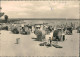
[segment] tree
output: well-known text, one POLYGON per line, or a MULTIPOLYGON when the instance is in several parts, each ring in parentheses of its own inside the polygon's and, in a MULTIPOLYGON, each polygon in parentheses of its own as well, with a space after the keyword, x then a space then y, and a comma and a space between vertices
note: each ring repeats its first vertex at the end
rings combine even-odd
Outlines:
POLYGON ((1 12, 1 8, 2 9, 0 6, 0 16, 1 18, 4 14, 4 12, 1 12))
POLYGON ((4 14, 5 13, 0 12, 0 16, 1 18, 4 14))

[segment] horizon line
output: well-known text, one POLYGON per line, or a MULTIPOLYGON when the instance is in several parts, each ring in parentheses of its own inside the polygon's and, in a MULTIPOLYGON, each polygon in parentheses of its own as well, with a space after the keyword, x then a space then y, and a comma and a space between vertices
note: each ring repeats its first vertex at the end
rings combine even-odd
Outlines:
MULTIPOLYGON (((74 20, 80 19, 80 18, 8 18, 9 20, 14 19, 20 19, 25 20, 23 19, 27 20, 30 19, 35 20, 33 19, 39 20, 39 19, 44 20, 51 19, 49 20, 53 19, 51 20, 60 19, 65 19, 63 20, 68 19, 68 20, 71 19, 76 19, 74 20)), ((0 18, 0 20, 4 19, 5 18, 0 18)))

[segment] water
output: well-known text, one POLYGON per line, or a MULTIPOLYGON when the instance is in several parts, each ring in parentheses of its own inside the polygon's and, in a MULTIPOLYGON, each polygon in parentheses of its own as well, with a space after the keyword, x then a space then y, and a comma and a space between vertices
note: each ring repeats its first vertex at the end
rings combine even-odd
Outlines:
POLYGON ((66 21, 64 18, 64 20, 62 19, 58 20, 60 19, 56 20, 58 19, 53 20, 55 19, 51 20, 53 19, 49 20, 50 19, 46 20, 21 20, 24 22, 28 24, 32 23, 33 24, 39 24, 48 23, 50 25, 57 25, 66 24, 67 23, 69 25, 72 23, 76 25, 74 26, 78 26, 79 24, 79 20, 72 20, 74 19, 70 20, 72 19, 66 21))

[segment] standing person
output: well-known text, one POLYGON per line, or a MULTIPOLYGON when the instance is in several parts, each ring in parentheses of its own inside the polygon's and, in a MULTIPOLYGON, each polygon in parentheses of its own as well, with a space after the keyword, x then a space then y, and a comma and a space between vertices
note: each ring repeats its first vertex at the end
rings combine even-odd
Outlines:
POLYGON ((50 46, 52 46, 52 40, 50 36, 49 39, 50 46))

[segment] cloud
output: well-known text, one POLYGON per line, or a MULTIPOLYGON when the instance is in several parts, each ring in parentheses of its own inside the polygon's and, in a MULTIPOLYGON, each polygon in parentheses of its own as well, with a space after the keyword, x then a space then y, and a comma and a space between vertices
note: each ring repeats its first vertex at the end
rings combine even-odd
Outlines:
POLYGON ((70 2, 66 2, 66 5, 65 2, 59 2, 55 1, 57 2, 51 1, 44 1, 46 2, 42 1, 34 1, 36 2, 32 1, 1 1, 2 11, 6 13, 8 15, 10 16, 8 17, 15 18, 20 18, 18 17, 22 18, 20 17, 25 18, 63 18, 61 17, 66 18, 79 18, 79 3, 74 2, 76 1, 73 2, 72 1, 70 2))

